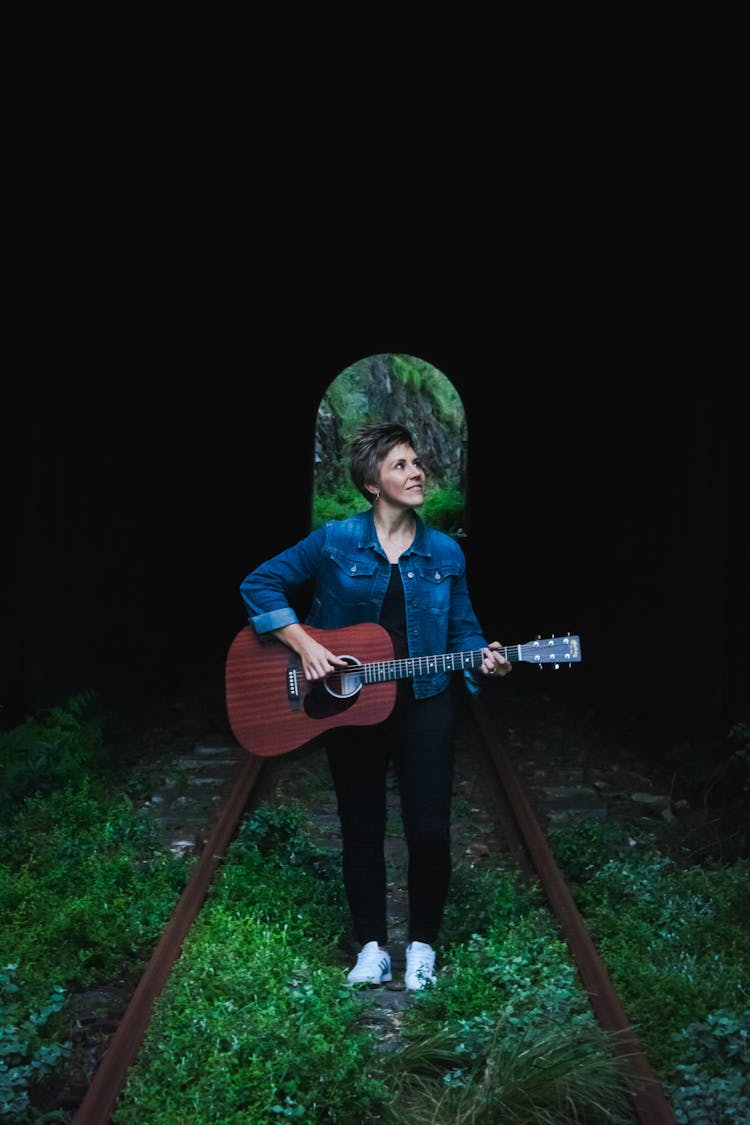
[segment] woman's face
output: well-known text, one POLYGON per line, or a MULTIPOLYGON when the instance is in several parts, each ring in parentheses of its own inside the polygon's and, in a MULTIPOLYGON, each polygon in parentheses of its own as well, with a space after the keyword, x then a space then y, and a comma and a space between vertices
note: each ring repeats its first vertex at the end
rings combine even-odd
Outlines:
POLYGON ((424 500, 425 471, 420 460, 410 445, 402 444, 394 447, 386 456, 381 466, 379 480, 381 499, 395 506, 401 507, 414 508, 422 504, 424 500))

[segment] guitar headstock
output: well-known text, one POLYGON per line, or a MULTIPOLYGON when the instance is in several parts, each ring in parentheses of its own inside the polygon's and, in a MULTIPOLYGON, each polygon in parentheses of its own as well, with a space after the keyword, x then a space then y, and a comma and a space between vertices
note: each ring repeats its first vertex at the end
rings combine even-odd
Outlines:
POLYGON ((580 638, 575 635, 568 634, 560 637, 539 638, 520 646, 520 660, 541 665, 553 665, 556 669, 565 664, 570 665, 582 661, 580 638))

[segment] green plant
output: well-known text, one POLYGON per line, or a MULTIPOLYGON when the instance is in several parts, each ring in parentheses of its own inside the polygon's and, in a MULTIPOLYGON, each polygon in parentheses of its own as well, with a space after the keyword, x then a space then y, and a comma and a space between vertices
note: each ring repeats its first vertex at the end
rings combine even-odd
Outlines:
POLYGON ((139 817, 126 797, 85 783, 77 789, 71 786, 49 795, 38 794, 26 800, 4 835, 3 860, 0 864, 0 957, 24 964, 29 980, 45 981, 50 970, 61 980, 89 984, 124 971, 137 972, 144 954, 156 939, 184 885, 192 860, 172 854, 159 844, 155 824, 139 817))
MULTIPOLYGON (((233 881, 233 867, 245 864, 255 867, 260 858, 266 866, 263 876, 265 882, 268 878, 268 871, 281 867, 284 877, 303 871, 326 883, 323 900, 344 904, 340 893, 332 892, 332 888, 340 889, 338 860, 325 849, 316 844, 306 827, 307 814, 304 810, 288 805, 277 807, 261 804, 251 817, 243 822, 231 850, 233 864, 227 866, 224 877, 228 885, 233 881)), ((279 882, 275 873, 272 881, 279 882)))
POLYGON ((634 847, 633 839, 624 827, 612 821, 595 818, 578 818, 558 827, 551 828, 548 833, 548 840, 556 861, 568 882, 580 884, 594 877, 601 868, 615 857, 624 859, 634 847))
POLYGON ((575 870, 583 877, 573 892, 627 1010, 631 1012, 651 1060, 658 1070, 668 1070, 680 1061, 681 1046, 676 1036, 684 1027, 704 1020, 716 1008, 734 1009, 746 995, 746 982, 750 973, 750 932, 745 921, 750 914, 750 861, 741 859, 729 864, 710 863, 686 868, 651 845, 618 846, 608 860, 602 853, 600 829, 579 827, 554 833, 553 847, 568 868, 568 848, 575 857, 575 870))
POLYGON ((521 881, 517 872, 506 868, 477 864, 462 863, 455 865, 452 877, 450 894, 446 905, 441 932, 442 944, 448 948, 459 946, 470 941, 475 933, 486 933, 492 924, 511 923, 539 903, 539 887, 535 884, 521 881))
POLYGON ((78 785, 94 770, 100 769, 104 763, 105 753, 103 735, 109 716, 94 692, 82 692, 68 698, 64 704, 43 710, 7 731, 0 731, 0 822, 5 823, 12 817, 20 803, 35 793, 49 793, 66 784, 78 785))
POLYGON ((71 1054, 71 1042, 43 1042, 42 1030, 50 1017, 61 1010, 65 1002, 65 991, 59 986, 53 986, 44 1002, 39 1006, 29 1009, 24 999, 25 991, 17 980, 17 964, 7 964, 0 971, 0 1120, 8 1122, 26 1122, 30 1120, 31 1108, 31 1094, 35 1088, 44 1083, 71 1054))
POLYGON ((465 505, 463 496, 457 488, 452 486, 430 489, 426 492, 424 505, 421 514, 426 523, 438 529, 450 532, 458 530, 463 522, 465 505))
POLYGON ((750 1119, 750 1010, 746 1009, 740 1013, 724 1010, 709 1013, 704 1020, 690 1025, 678 1035, 684 1060, 675 1067, 666 1084, 670 1092, 676 1118, 680 1125, 714 1125, 725 1121, 729 1125, 750 1119))
MULTIPOLYGON (((438 529, 453 532, 460 528, 464 514, 464 498, 456 487, 441 488, 437 487, 426 492, 424 505, 420 513, 425 522, 438 529)), ((360 493, 355 488, 347 489, 342 487, 331 493, 316 493, 313 502, 312 527, 317 528, 330 519, 342 519, 364 510, 367 505, 360 493)))
POLYGON ((336 943, 348 921, 339 876, 334 876, 330 860, 303 830, 300 812, 262 806, 242 825, 166 989, 159 1000, 141 1055, 134 1066, 114 1119, 119 1125, 147 1120, 154 1125, 187 1118, 228 1122, 268 1122, 298 1117, 308 1121, 358 1121, 387 1096, 387 1089, 376 1074, 376 1044, 355 1022, 363 1001, 344 984, 341 970, 333 963, 336 943))
POLYGON ((714 832, 705 830, 699 839, 700 852, 724 860, 750 856, 750 815, 748 811, 748 796, 750 792, 750 724, 741 722, 733 725, 723 738, 715 737, 709 742, 686 739, 669 750, 665 756, 665 763, 673 772, 672 785, 685 793, 692 804, 702 806, 708 824, 714 826, 714 832))
POLYGON ((23 979, 5 971, 0 1051, 5 1121, 43 1121, 33 1108, 46 1085, 50 1085, 62 1062, 80 1066, 82 1046, 69 1043, 65 1037, 67 998, 78 990, 114 980, 134 984, 183 887, 191 861, 165 851, 157 837, 155 825, 140 818, 126 794, 108 788, 103 776, 49 793, 35 792, 16 809, 13 820, 3 827, 0 869, 0 963, 24 966, 23 979))
POLYGON ((457 1034, 446 1029, 407 1045, 388 1061, 389 1070, 395 1073, 398 1094, 385 1110, 385 1120, 393 1125, 543 1125, 626 1123, 632 1121, 626 1076, 613 1051, 615 1037, 600 1032, 593 1024, 573 1028, 562 1025, 517 1027, 482 1015, 463 1023, 457 1034))
POLYGON ((313 499, 312 528, 316 528, 323 525, 327 521, 333 519, 343 519, 365 509, 366 503, 361 494, 352 486, 348 488, 341 486, 331 493, 316 493, 313 499))
POLYGON ((464 412, 460 396, 453 384, 439 371, 430 364, 418 358, 401 354, 395 354, 390 357, 392 373, 415 393, 429 400, 434 406, 436 415, 443 426, 451 430, 459 430, 464 423, 464 412))

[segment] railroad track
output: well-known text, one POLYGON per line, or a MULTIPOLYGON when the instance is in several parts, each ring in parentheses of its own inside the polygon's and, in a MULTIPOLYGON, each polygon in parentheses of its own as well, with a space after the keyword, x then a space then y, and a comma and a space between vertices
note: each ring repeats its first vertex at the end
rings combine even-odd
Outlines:
MULTIPOLYGON (((464 787, 465 804, 473 809, 469 834, 455 833, 458 848, 476 848, 478 856, 498 847, 510 850, 522 871, 540 882, 586 991, 595 1017, 604 1031, 611 1032, 622 1065, 628 1073, 633 1113, 638 1125, 675 1125, 675 1116, 656 1075, 637 1038, 569 890, 551 854, 540 819, 508 753, 494 716, 482 701, 471 701, 467 706, 457 758, 457 788, 464 787), (468 759, 473 759, 473 770, 465 771, 468 759)), ((167 981, 192 924, 198 916, 216 871, 243 817, 259 802, 284 803, 292 794, 309 791, 311 776, 325 767, 325 756, 315 749, 267 760, 238 752, 236 769, 191 877, 105 1051, 73 1121, 73 1125, 107 1125, 144 1038, 155 1001, 167 981)), ((396 981, 403 973, 406 917, 401 908, 405 900, 397 879, 391 890, 391 945, 396 981)), ((372 991, 371 1022, 382 1030, 411 996, 397 982, 388 988, 372 991)), ((310 816, 321 837, 336 840, 337 828, 333 796, 328 804, 322 800, 310 816)))

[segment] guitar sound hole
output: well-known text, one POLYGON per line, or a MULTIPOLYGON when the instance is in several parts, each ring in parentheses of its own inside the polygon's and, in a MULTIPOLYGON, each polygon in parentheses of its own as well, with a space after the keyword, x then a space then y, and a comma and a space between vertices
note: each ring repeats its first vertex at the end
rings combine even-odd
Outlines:
MULTIPOLYGON (((326 678, 325 689, 330 695, 337 699, 348 700, 357 695, 362 687, 361 675, 357 672, 344 669, 326 678)), ((353 669, 360 667, 360 662, 353 657, 345 655, 340 658, 347 660, 353 669)))

